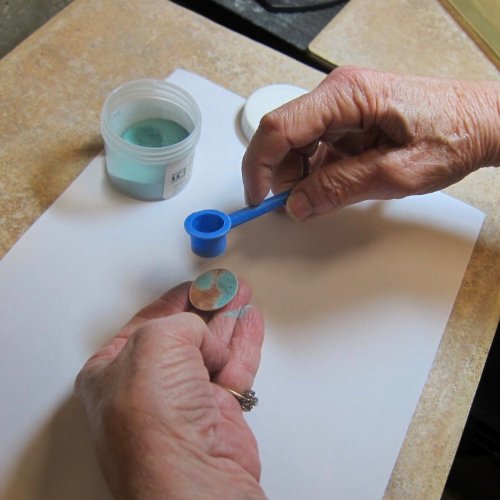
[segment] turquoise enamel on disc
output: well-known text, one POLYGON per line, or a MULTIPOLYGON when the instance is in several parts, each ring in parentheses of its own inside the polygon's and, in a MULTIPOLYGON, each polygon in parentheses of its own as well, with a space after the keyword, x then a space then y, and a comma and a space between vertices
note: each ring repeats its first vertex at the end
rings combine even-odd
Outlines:
POLYGON ((189 292, 189 299, 192 305, 196 308, 203 311, 213 311, 221 308, 228 304, 235 296, 238 290, 238 280, 236 276, 228 270, 222 269, 215 269, 206 272, 197 277, 191 285, 189 292))

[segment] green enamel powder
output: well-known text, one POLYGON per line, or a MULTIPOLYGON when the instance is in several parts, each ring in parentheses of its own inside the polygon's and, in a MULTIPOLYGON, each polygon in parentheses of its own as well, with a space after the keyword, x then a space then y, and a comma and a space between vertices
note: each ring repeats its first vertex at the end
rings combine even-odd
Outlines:
POLYGON ((238 288, 238 283, 237 279, 233 273, 226 271, 221 274, 218 277, 216 285, 221 295, 219 299, 216 303, 217 307, 221 307, 230 301, 235 295, 238 288))
POLYGON ((177 143, 185 139, 190 134, 187 130, 175 122, 167 119, 159 118, 153 118, 140 121, 135 123, 125 130, 121 135, 124 140, 128 142, 142 147, 157 148, 169 146, 177 143))
POLYGON ((227 311, 223 313, 224 316, 230 318, 242 318, 251 310, 252 306, 248 304, 244 306, 243 307, 227 311))
POLYGON ((213 286, 214 282, 214 277, 213 273, 210 271, 199 276, 195 281, 196 286, 201 290, 207 290, 211 288, 213 286))

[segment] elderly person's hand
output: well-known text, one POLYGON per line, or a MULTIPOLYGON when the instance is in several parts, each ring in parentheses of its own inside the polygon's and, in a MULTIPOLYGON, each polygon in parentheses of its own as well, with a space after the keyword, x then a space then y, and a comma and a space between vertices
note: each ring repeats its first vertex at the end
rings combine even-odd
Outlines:
POLYGON ((448 80, 397 75, 352 67, 346 67, 333 70, 315 90, 265 115, 243 158, 243 177, 247 202, 253 205, 260 203, 271 189, 276 193, 293 188, 287 202, 287 211, 295 218, 301 220, 367 199, 388 199, 426 193, 447 187, 481 166, 500 164, 500 83, 448 80))
POLYGON ((181 284, 135 315, 129 323, 85 364, 76 381, 76 391, 87 411, 102 469, 115 498, 174 499, 201 498, 264 498, 259 484, 260 464, 256 441, 244 419, 238 400, 224 388, 242 392, 251 388, 260 359, 260 351, 263 339, 263 322, 259 311, 249 304, 250 292, 249 286, 240 280, 238 294, 227 306, 214 313, 208 313, 202 318, 193 312, 188 300, 189 283, 181 284))

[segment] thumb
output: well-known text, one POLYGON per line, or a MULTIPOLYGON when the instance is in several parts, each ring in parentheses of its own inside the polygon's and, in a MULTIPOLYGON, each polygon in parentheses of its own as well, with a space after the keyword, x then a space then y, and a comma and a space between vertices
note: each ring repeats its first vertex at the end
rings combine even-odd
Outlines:
POLYGON ((390 185, 390 179, 387 173, 391 170, 390 166, 395 164, 398 155, 396 151, 384 151, 380 149, 373 149, 356 156, 327 164, 316 169, 307 177, 302 180, 295 186, 286 203, 286 210, 293 218, 300 221, 338 209, 368 199, 388 199, 392 197, 401 197, 390 185))
POLYGON ((116 337, 88 360, 82 368, 75 381, 75 392, 82 401, 89 397, 93 397, 101 391, 103 385, 109 385, 111 379, 120 380, 119 373, 134 374, 155 369, 160 366, 168 369, 172 368, 179 372, 180 368, 199 369, 204 366, 209 373, 219 371, 229 360, 229 349, 209 329, 205 322, 196 314, 184 312, 170 316, 148 320, 142 324, 126 338, 116 337))
POLYGON ((187 312, 183 312, 169 316, 150 320, 139 327, 131 334, 126 346, 115 361, 120 362, 120 358, 130 358, 132 353, 134 362, 146 366, 154 366, 173 367, 178 371, 185 361, 196 359, 206 367, 209 372, 218 371, 224 366, 229 357, 229 350, 210 330, 201 317, 193 313, 187 312))

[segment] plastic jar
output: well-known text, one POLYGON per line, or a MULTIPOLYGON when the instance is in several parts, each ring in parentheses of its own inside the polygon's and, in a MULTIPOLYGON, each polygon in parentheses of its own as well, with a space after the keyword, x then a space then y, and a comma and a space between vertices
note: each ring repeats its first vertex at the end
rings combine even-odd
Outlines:
POLYGON ((196 102, 190 94, 180 87, 162 80, 144 79, 125 83, 109 94, 104 103, 101 116, 101 133, 105 142, 106 170, 111 183, 122 193, 141 200, 160 200, 172 197, 186 186, 191 176, 195 148, 199 138, 201 129, 201 113, 196 102), (166 119, 174 122, 184 128, 188 133, 187 137, 179 142, 163 147, 145 147, 128 142, 120 136, 130 127, 139 122, 151 119, 166 119))

